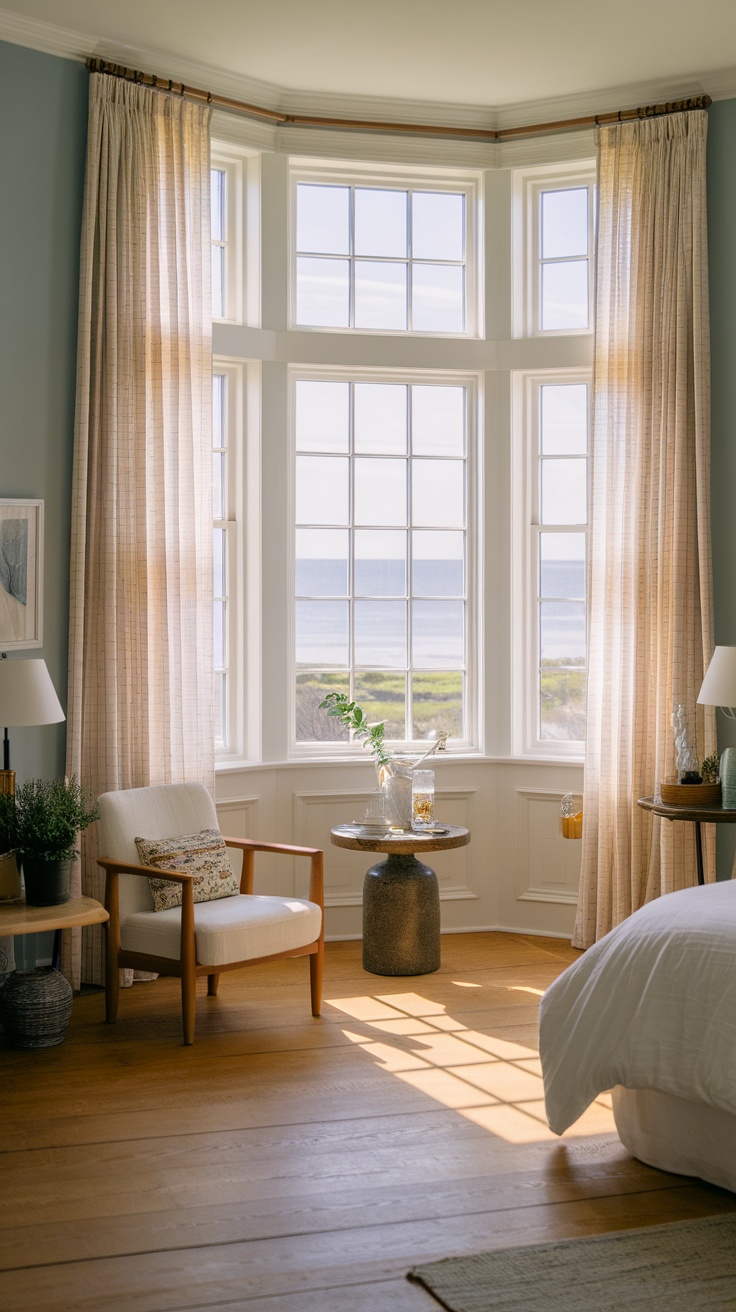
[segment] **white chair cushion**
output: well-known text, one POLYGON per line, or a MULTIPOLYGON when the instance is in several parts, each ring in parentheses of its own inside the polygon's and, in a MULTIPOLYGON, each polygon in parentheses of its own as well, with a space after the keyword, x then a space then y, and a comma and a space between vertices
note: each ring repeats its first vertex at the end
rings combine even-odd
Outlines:
MULTIPOLYGON (((197 963, 214 967, 271 955, 306 946, 318 938, 321 926, 321 909, 316 903, 294 898, 240 894, 210 902, 197 903, 194 908, 197 963)), ((180 958, 180 908, 161 911, 139 911, 128 916, 121 926, 121 945, 123 949, 173 959, 180 958)))

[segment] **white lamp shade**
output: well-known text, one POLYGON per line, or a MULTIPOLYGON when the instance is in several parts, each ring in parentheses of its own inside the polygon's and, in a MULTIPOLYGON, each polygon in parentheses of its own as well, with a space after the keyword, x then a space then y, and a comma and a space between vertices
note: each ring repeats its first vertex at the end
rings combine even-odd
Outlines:
POLYGON ((736 646, 716 646, 705 676, 697 699, 698 703, 720 707, 736 707, 736 646))
POLYGON ((65 716, 44 660, 40 658, 28 659, 0 659, 0 726, 13 727, 40 725, 62 722, 65 716))

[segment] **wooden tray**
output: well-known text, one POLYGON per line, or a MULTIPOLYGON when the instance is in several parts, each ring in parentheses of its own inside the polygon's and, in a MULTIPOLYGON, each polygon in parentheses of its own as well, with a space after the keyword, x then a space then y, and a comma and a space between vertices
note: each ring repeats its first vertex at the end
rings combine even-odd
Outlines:
POLYGON ((721 784, 695 784, 661 783, 660 788, 661 801, 665 804, 687 806, 717 807, 721 805, 721 784))

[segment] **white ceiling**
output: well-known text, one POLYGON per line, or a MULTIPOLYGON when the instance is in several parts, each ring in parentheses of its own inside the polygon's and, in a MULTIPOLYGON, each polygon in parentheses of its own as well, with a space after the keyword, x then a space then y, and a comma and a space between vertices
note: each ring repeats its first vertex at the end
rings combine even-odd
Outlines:
POLYGON ((114 0, 5 0, 0 15, 0 38, 78 56, 97 53, 194 83, 194 73, 207 89, 259 93, 262 105, 297 108, 301 98, 307 113, 322 103, 327 112, 376 97, 376 109, 405 101, 497 112, 509 122, 512 109, 559 101, 587 112, 638 103, 618 94, 656 98, 705 91, 715 96, 736 93, 736 3, 732 0, 621 0, 614 4, 588 0, 368 0, 114 0))

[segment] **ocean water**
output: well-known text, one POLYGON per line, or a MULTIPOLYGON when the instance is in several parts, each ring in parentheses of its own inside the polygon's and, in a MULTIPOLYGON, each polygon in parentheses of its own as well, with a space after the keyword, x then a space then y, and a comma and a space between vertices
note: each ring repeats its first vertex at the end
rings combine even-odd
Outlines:
MULTIPOLYGON (((355 563, 354 637, 356 665, 402 668, 406 665, 409 603, 406 597, 406 567, 402 560, 366 560, 355 563)), ((412 641, 411 663, 422 667, 450 670, 464 667, 464 635, 463 562, 446 560, 413 562, 412 641)), ((348 562, 329 559, 296 561, 297 602, 296 607, 297 660, 300 665, 346 666, 349 662, 349 604, 346 598, 348 583, 348 562)), ((542 659, 553 661, 582 660, 585 655, 584 565, 579 561, 554 561, 543 564, 541 582, 540 645, 542 659)))

